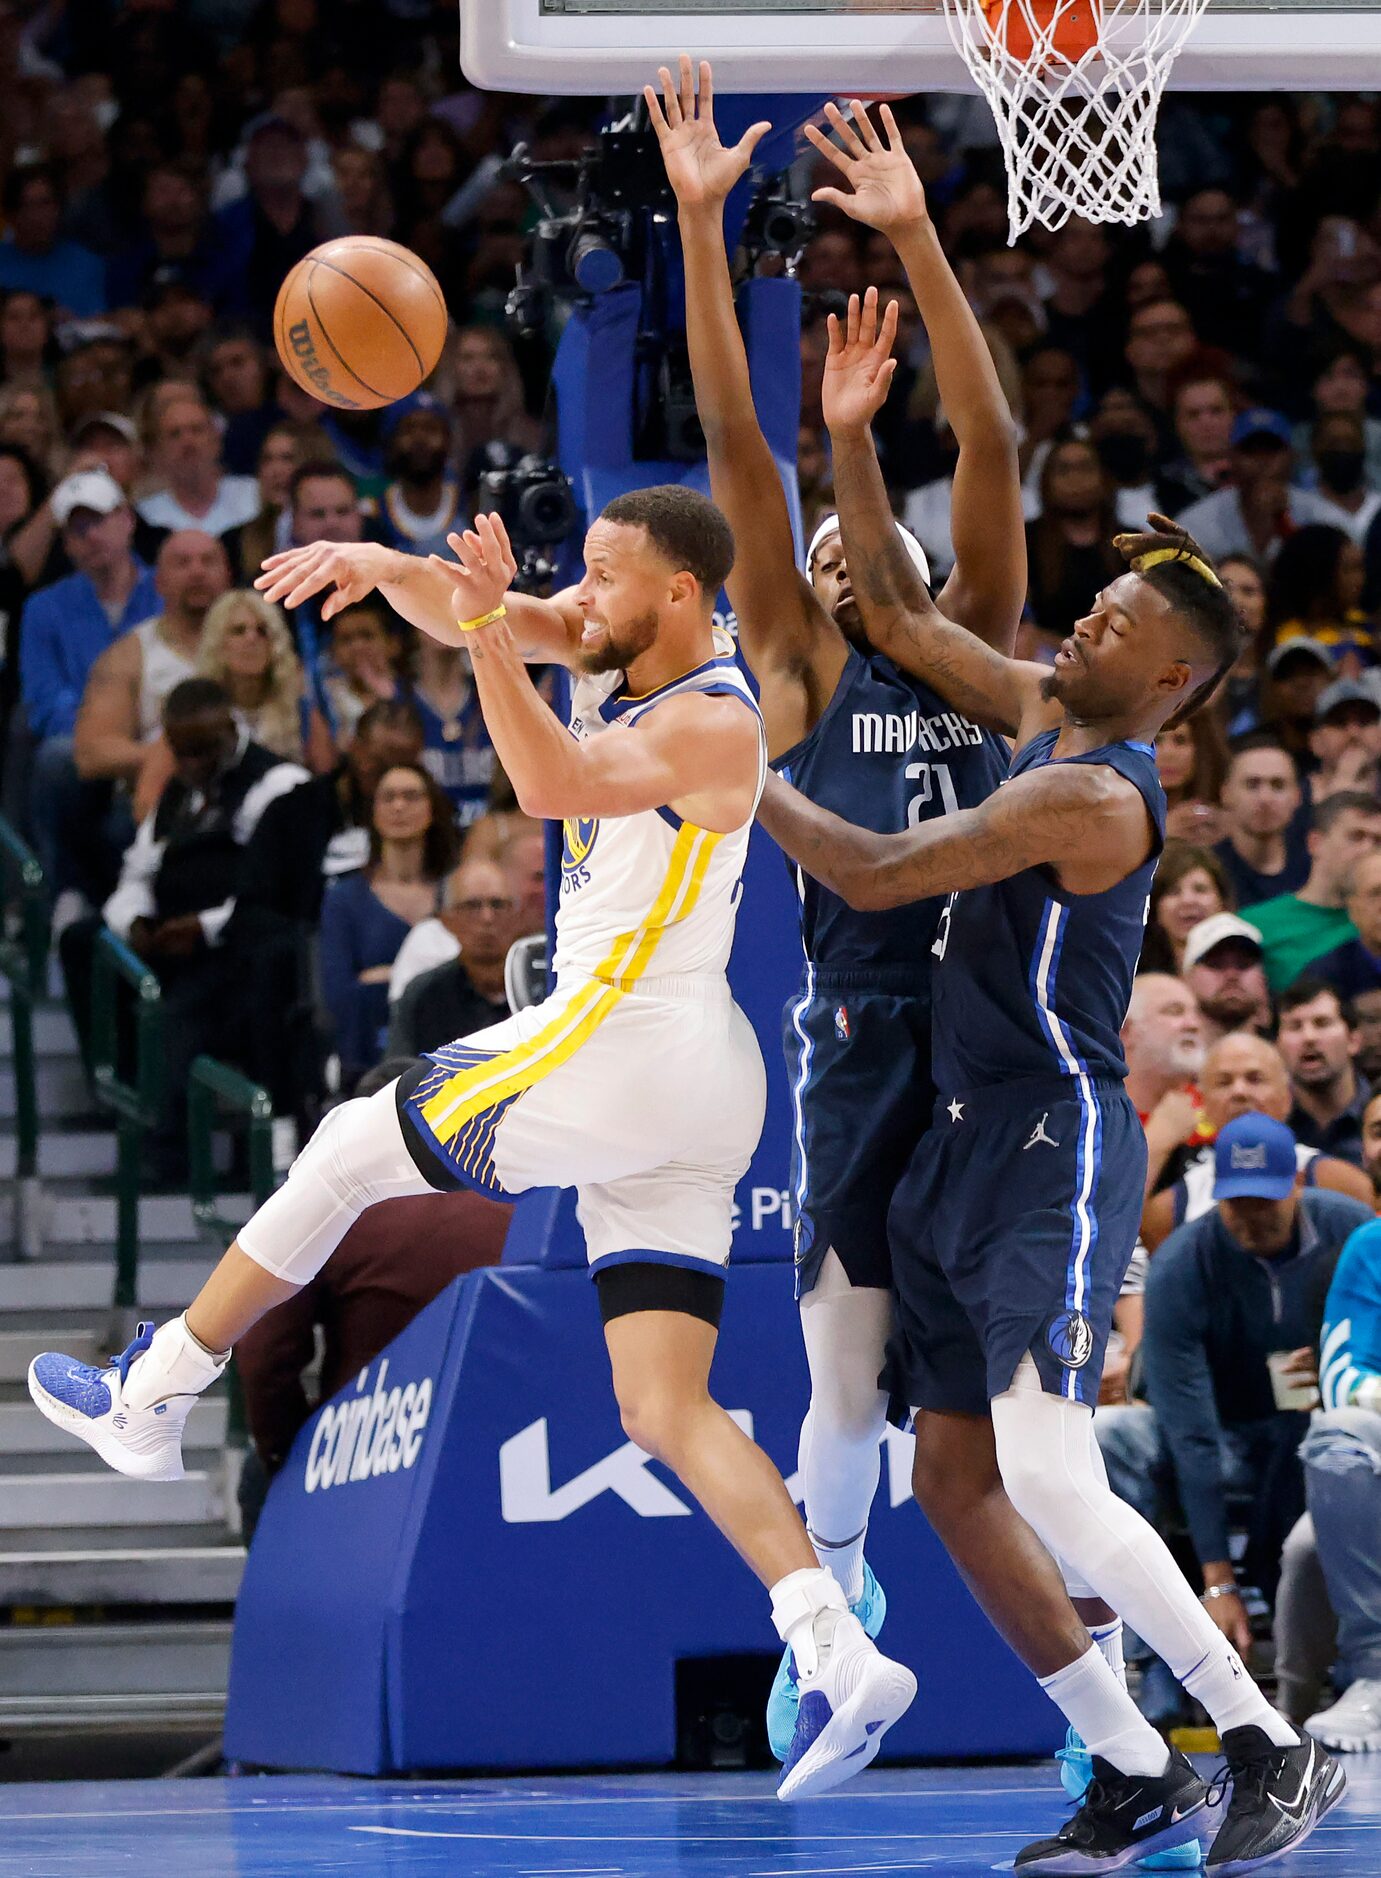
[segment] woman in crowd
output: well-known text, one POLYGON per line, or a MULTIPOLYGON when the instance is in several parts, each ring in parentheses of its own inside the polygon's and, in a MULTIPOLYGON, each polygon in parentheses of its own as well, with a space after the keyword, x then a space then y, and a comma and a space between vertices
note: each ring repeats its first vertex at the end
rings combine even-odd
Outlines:
POLYGON ((1030 576, 1029 605, 1034 624, 1053 652, 1087 610, 1089 598, 1120 571, 1122 564, 1111 541, 1119 526, 1109 482, 1094 444, 1081 438, 1067 437, 1052 445, 1041 474, 1041 515, 1026 526, 1030 576))
MULTIPOLYGON (((197 674, 215 679, 229 694, 236 722, 243 734, 285 760, 304 762, 316 773, 329 772, 336 759, 335 746, 321 714, 304 699, 303 671, 281 612, 251 589, 234 589, 217 598, 205 616, 197 659, 197 674)), ((160 735, 151 743, 135 792, 136 821, 154 809, 173 764, 165 737, 160 735)))
POLYGON ((487 443, 501 442, 527 452, 540 447, 540 426, 526 412, 522 379, 507 337, 496 328, 471 324, 457 333, 452 354, 452 407, 457 464, 464 478, 471 457, 487 443))
POLYGON ((1376 661, 1372 629, 1361 607, 1365 576, 1364 550, 1340 529, 1317 523, 1300 527, 1282 545, 1272 567, 1268 585, 1268 612, 1274 642, 1277 646, 1298 638, 1309 638, 1333 650, 1340 675, 1354 676, 1376 661))
POLYGON ((1229 879, 1219 858, 1210 849, 1173 838, 1167 840, 1152 884, 1147 930, 1140 970, 1180 974, 1186 940, 1194 925, 1216 913, 1234 910, 1235 901, 1229 879))
POLYGON ((1229 738, 1257 727, 1261 720, 1261 689, 1270 642, 1267 630, 1267 592, 1264 571, 1254 557, 1244 554, 1234 554, 1223 557, 1217 564, 1221 580, 1237 610, 1244 632, 1242 652, 1214 700, 1215 713, 1229 738))
POLYGON ((393 962, 409 929, 438 911, 442 882, 454 864, 457 842, 454 819, 447 799, 422 765, 400 764, 385 770, 375 791, 371 813, 369 866, 337 880, 327 891, 321 916, 320 957, 322 997, 333 1024, 342 1090, 352 1090, 358 1079, 382 1054, 387 1024, 388 983, 393 962))
POLYGON ((25 451, 46 474, 57 475, 61 470, 61 427, 55 398, 47 386, 21 384, 0 387, 0 445, 16 445, 25 451))
POLYGON ((37 293, 16 288, 6 294, 0 307, 0 383, 7 387, 43 387, 47 381, 47 368, 53 363, 52 314, 50 305, 37 293))
POLYGON ((351 740, 361 716, 373 703, 399 695, 400 644, 390 627, 386 610, 371 599, 342 609, 329 624, 329 659, 321 682, 332 719, 335 737, 342 747, 351 740))
POLYGON ((1220 726, 1213 713, 1200 712, 1183 724, 1167 727, 1156 740, 1157 769, 1168 800, 1167 835, 1207 847, 1216 843, 1225 833, 1218 801, 1228 765, 1228 748, 1220 726))

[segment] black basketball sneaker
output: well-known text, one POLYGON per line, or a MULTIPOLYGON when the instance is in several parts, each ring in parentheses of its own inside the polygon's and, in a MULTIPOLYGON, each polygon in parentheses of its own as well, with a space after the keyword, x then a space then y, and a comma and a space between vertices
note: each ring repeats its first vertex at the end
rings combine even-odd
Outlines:
POLYGON ((1183 1755, 1172 1749, 1168 1766, 1160 1776, 1126 1775, 1097 1754, 1092 1759, 1092 1778, 1075 1813, 1056 1836, 1032 1844, 1016 1855, 1016 1873, 1083 1874, 1116 1871, 1148 1856, 1206 1836, 1208 1788, 1183 1755))
POLYGON ((1215 1800, 1231 1781, 1231 1800, 1206 1858, 1207 1871, 1217 1878, 1248 1872, 1276 1859, 1303 1841, 1343 1794, 1347 1776, 1331 1755, 1307 1734, 1296 1744, 1284 1748, 1271 1742, 1263 1730, 1253 1725, 1229 1730, 1222 1736, 1226 1764, 1212 1783, 1215 1800))

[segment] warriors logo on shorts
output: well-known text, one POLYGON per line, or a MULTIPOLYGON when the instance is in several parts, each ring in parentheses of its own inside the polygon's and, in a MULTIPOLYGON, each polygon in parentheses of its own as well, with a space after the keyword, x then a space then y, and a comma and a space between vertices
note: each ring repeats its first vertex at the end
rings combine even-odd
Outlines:
POLYGON ((1047 1326, 1046 1337, 1049 1348, 1063 1366, 1071 1370, 1081 1369, 1089 1362, 1094 1350, 1094 1334, 1088 1319, 1079 1311, 1064 1311, 1055 1316, 1047 1326))

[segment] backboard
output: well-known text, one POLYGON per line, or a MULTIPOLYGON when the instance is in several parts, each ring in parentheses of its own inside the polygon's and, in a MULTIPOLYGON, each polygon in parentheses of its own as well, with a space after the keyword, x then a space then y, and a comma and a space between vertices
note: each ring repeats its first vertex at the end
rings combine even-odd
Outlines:
MULTIPOLYGON (((471 82, 490 88, 532 93, 609 94, 638 91, 658 65, 684 50, 715 61, 717 88, 734 92, 831 92, 873 95, 972 90, 972 82, 950 37, 941 0, 460 0, 460 61, 471 82)), ((1381 90, 1381 4, 1376 0, 1212 0, 1174 67, 1171 84, 1179 90, 1381 90)))

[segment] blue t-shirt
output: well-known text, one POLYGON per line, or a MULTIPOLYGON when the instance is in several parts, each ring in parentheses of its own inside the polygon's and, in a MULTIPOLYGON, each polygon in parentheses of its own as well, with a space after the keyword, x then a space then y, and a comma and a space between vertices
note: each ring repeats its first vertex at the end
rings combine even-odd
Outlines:
POLYGON ((1346 1407, 1356 1385, 1369 1375, 1381 1375, 1381 1221, 1361 1225, 1347 1240, 1335 1269, 1326 1300, 1320 1359, 1320 1392, 1324 1409, 1346 1407))

